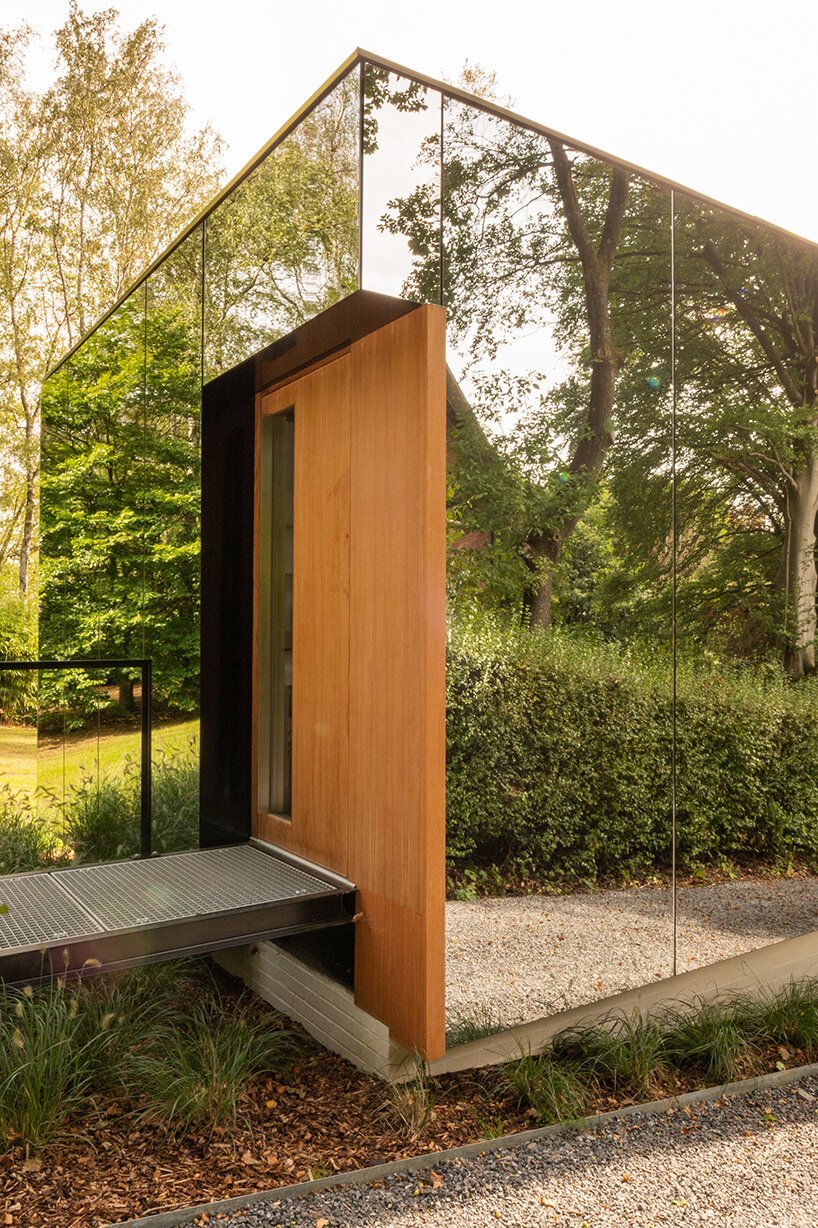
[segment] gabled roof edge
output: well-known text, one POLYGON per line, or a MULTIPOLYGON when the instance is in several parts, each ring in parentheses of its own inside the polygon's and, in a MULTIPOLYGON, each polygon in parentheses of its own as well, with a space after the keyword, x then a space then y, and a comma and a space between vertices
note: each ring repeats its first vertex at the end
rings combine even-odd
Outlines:
POLYGON ((818 243, 767 220, 708 196, 696 190, 583 142, 467 91, 358 47, 341 64, 206 205, 201 208, 176 239, 163 249, 133 282, 129 284, 112 305, 47 372, 45 379, 50 378, 84 343, 196 229, 222 202, 298 125, 355 67, 364 62, 394 73, 437 91, 447 98, 467 104, 488 114, 524 127, 536 133, 556 139, 576 150, 622 168, 655 184, 724 211, 744 221, 761 226, 789 240, 817 248, 818 243))

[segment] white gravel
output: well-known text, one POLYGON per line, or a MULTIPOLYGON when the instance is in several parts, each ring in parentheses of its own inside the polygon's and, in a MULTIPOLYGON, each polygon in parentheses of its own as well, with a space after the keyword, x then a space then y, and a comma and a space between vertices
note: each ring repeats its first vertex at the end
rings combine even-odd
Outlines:
MULTIPOLYGON (((508 1026, 539 1018, 672 975, 672 895, 670 889, 648 887, 561 896, 512 897, 447 903, 447 1015, 449 1027, 468 1019, 508 1026)), ((818 877, 771 880, 740 879, 716 885, 678 888, 677 896, 678 939, 677 972, 682 972, 818 929, 818 877)))
POLYGON ((271 1200, 227 1219, 230 1228, 372 1228, 482 1228, 499 1224, 512 1228, 566 1224, 579 1228, 665 1228, 806 1228, 818 1222, 818 1080, 807 1079, 780 1089, 675 1110, 660 1116, 639 1116, 611 1121, 591 1133, 550 1137, 523 1146, 439 1164, 434 1173, 401 1174, 374 1185, 340 1187, 290 1202, 271 1200))

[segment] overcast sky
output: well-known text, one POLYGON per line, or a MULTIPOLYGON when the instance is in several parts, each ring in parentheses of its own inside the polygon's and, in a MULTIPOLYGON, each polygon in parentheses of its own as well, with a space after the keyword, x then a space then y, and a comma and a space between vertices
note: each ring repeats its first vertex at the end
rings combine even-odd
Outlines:
MULTIPOLYGON (((497 72, 501 90, 513 97, 515 109, 553 128, 818 241, 818 145, 815 90, 818 0, 581 0, 448 3, 436 0, 399 4, 378 0, 274 4, 264 0, 118 0, 122 24, 130 26, 153 14, 165 25, 168 57, 181 73, 195 122, 211 121, 229 143, 226 170, 231 175, 358 45, 434 76, 456 79, 465 59, 497 72)), ((47 80, 52 52, 49 33, 64 20, 69 0, 0 0, 3 25, 26 20, 42 35, 41 51, 32 66, 41 84, 47 80)), ((100 0, 84 0, 88 11, 106 7, 100 0)))

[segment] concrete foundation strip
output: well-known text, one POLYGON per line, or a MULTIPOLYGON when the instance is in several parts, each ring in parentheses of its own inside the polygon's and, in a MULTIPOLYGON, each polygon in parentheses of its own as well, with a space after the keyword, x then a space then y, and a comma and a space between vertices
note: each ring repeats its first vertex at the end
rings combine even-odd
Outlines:
POLYGON ((363 1185, 384 1180, 398 1173, 430 1170, 447 1161, 469 1158, 484 1153, 523 1146, 539 1139, 591 1129, 615 1119, 642 1114, 658 1115, 672 1109, 783 1086, 808 1077, 818 1077, 818 1062, 804 1066, 778 1071, 725 1085, 685 1093, 677 1097, 628 1106, 583 1119, 580 1123, 561 1123, 441 1151, 432 1152, 311 1181, 134 1219, 118 1222, 108 1228, 180 1228, 206 1213, 210 1215, 238 1212, 252 1205, 270 1201, 299 1199, 335 1186, 363 1185))

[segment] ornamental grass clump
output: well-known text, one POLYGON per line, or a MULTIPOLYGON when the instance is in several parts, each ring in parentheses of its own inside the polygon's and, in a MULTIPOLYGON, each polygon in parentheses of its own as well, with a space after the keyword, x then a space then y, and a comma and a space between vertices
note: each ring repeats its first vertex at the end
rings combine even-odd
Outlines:
POLYGON ((754 1073, 759 1067, 761 1055, 757 1040, 747 1026, 744 1006, 740 998, 729 1001, 709 1002, 698 1000, 692 1006, 684 1006, 667 1014, 663 1021, 664 1051, 670 1064, 682 1073, 697 1076, 706 1085, 716 1085, 731 1082, 754 1073))
POLYGON ((599 1084, 604 1084, 616 1093, 647 1098, 663 1085, 668 1073, 665 1035, 656 1019, 634 1013, 611 1018, 607 1026, 599 1026, 586 1030, 566 1031, 557 1035, 552 1043, 552 1053, 557 1060, 573 1063, 591 1080, 599 1084))
POLYGON ((125 1084, 147 1119, 160 1120, 176 1133, 236 1124, 239 1103, 255 1074, 280 1072, 294 1053, 294 1035, 271 1025, 270 1013, 260 1013, 241 1000, 232 1004, 224 1001, 215 993, 209 1001, 194 1001, 189 1007, 169 1014, 151 1032, 144 1045, 129 1057, 125 1074, 125 1084))
POLYGON ((22 792, 15 792, 5 786, 0 789, 0 874, 25 872, 56 863, 59 855, 57 838, 52 828, 34 811, 30 799, 22 792))
POLYGON ((797 980, 793 980, 777 991, 764 991, 747 1003, 743 1011, 743 1026, 759 1046, 770 1044, 800 1051, 810 1060, 815 1060, 818 1055, 818 980, 810 977, 797 980))
POLYGON ((542 1124, 581 1120, 589 1112, 593 1099, 591 1082, 581 1060, 560 1059, 550 1050, 537 1055, 527 1054, 503 1068, 499 1076, 498 1090, 515 1098, 519 1104, 528 1106, 542 1124))
POLYGON ((87 999, 75 989, 65 987, 61 979, 44 988, 0 989, 0 1139, 5 1146, 17 1140, 36 1150, 55 1139, 71 1114, 87 1100, 115 1045, 120 1021, 114 1012, 89 1012, 87 999))

